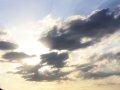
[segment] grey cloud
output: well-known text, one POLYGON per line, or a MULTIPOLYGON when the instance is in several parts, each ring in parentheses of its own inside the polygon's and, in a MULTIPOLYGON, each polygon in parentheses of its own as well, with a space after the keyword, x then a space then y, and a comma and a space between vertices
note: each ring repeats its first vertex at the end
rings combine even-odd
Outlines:
POLYGON ((44 74, 40 72, 36 72, 33 74, 31 74, 23 76, 23 78, 24 78, 29 81, 49 81, 47 82, 56 81, 65 80, 69 79, 65 76, 67 75, 71 72, 61 72, 60 70, 56 70, 51 72, 49 71, 45 71, 44 74))
MULTIPOLYGON (((49 53, 41 55, 41 62, 39 64, 35 65, 31 65, 23 64, 23 65, 16 68, 17 70, 17 72, 7 72, 10 73, 17 74, 21 74, 23 79, 30 81, 35 81, 37 82, 42 81, 46 81, 48 82, 53 81, 68 80, 69 78, 67 77, 68 73, 69 75, 71 71, 66 72, 62 72, 61 69, 62 68, 66 65, 66 62, 65 62, 68 58, 68 53, 59 53, 59 54, 56 52, 53 52, 49 53), (44 66, 51 66, 51 69, 50 70, 38 71, 42 68, 44 68, 44 66), (44 65, 43 65, 44 63, 48 63, 44 65)), ((11 59, 18 59, 18 57, 19 55, 19 59, 21 56, 21 59, 25 57, 26 57, 26 55, 22 53, 23 54, 17 54, 18 56, 16 57, 15 58, 16 54, 15 56, 16 53, 12 53, 12 56, 11 59)), ((7 56, 8 59, 11 55, 4 55, 7 56)))
POLYGON ((105 54, 98 56, 100 55, 94 55, 89 58, 91 60, 97 61, 101 61, 105 59, 110 60, 118 60, 119 62, 120 58, 120 52, 115 53, 109 52, 110 53, 105 53, 105 54))
POLYGON ((88 65, 84 66, 79 66, 78 65, 77 70, 81 70, 83 72, 87 72, 95 67, 97 67, 97 65, 88 65))
POLYGON ((88 73, 84 73, 83 79, 97 79, 109 77, 114 75, 119 76, 120 76, 120 72, 97 72, 93 73, 91 72, 86 72, 88 73))
MULTIPOLYGON (((108 9, 102 9, 104 10, 97 11, 85 19, 84 20, 80 19, 75 20, 67 21, 67 23, 63 23, 63 27, 62 25, 60 29, 56 26, 50 31, 49 31, 47 35, 39 39, 45 46, 51 48, 49 49, 66 50, 73 50, 81 48, 85 48, 94 44, 98 42, 100 42, 101 38, 108 36, 116 32, 117 32, 120 27, 120 17, 119 15, 116 19, 114 16, 114 10, 113 12, 108 9), (84 38, 90 38, 90 41, 82 42, 83 37, 84 38)), ((59 54, 55 52, 50 52, 52 53, 49 53, 41 55, 41 63, 40 61, 39 65, 33 66, 22 66, 17 68, 18 72, 15 73, 18 74, 22 74, 22 77, 27 80, 32 81, 49 81, 60 80, 64 80, 68 79, 66 76, 72 72, 62 72, 61 69, 62 68, 68 63, 64 62, 68 59, 68 53, 61 53, 59 54), (46 70, 42 72, 41 72, 38 70, 45 66, 43 65, 52 66, 52 69, 56 69, 57 67, 57 70, 46 70)), ((92 72, 91 70, 98 66, 94 65, 94 64, 95 63, 87 63, 89 64, 84 64, 77 67, 76 69, 80 71, 79 76, 78 74, 77 78, 90 79, 96 79, 108 77, 115 75, 120 75, 120 72, 97 72, 92 72)), ((114 58, 119 59, 119 53, 116 53, 115 57, 110 54, 103 56, 99 57, 98 60, 100 60, 106 58, 110 55, 111 55, 111 57, 110 59, 114 58)), ((17 58, 12 56, 11 58, 15 59, 17 58)), ((24 54, 23 57, 19 56, 22 58, 27 56, 25 55, 24 57, 24 54)), ((5 54, 3 57, 6 56, 5 54)), ((8 56, 7 59, 9 59, 8 56)), ((95 58, 93 57, 92 57, 93 59, 95 58)))
POLYGON ((120 27, 120 17, 119 15, 116 19, 114 11, 110 11, 109 9, 104 9, 102 10, 98 11, 94 11, 96 12, 90 15, 90 16, 83 20, 82 19, 72 20, 67 22, 67 23, 68 24, 64 23, 63 24, 59 30, 57 26, 56 26, 50 31, 49 31, 47 35, 39 39, 39 41, 43 43, 44 46, 51 48, 49 49, 66 50, 73 50, 81 48, 85 48, 94 44, 100 41, 102 37, 109 36, 111 34, 115 33, 120 27), (89 38, 92 40, 82 43, 82 39, 85 38, 89 38), (65 28, 66 27, 68 28, 65 28))
POLYGON ((77 36, 75 35, 76 36, 72 36, 69 34, 63 34, 59 36, 55 36, 54 38, 54 35, 56 34, 48 35, 52 33, 51 32, 53 33, 55 31, 50 31, 47 36, 40 39, 40 40, 43 44, 51 49, 64 50, 64 49, 71 50, 77 49, 80 48, 86 48, 86 47, 91 45, 95 42, 89 41, 90 42, 81 43, 77 36))
MULTIPOLYGON (((102 60, 107 59, 108 61, 115 60, 119 61, 120 59, 120 52, 115 53, 109 52, 110 53, 106 53, 98 57, 97 55, 92 56, 88 59, 92 60, 91 59, 95 62, 79 65, 77 68, 77 70, 80 70, 80 72, 77 76, 77 78, 90 79, 100 79, 105 78, 116 75, 116 76, 120 76, 120 71, 118 70, 110 70, 112 71, 107 70, 107 69, 106 67, 105 71, 98 71, 98 69, 99 69, 97 65, 94 65, 96 61, 97 62, 102 61, 102 60), (94 71, 89 71, 93 69, 94 69, 94 71), (96 67, 98 68, 95 68, 96 67)), ((104 68, 103 65, 102 67, 104 68)))
POLYGON ((47 70, 40 72, 39 70, 41 67, 39 64, 37 65, 32 66, 34 65, 26 65, 20 66, 15 69, 19 70, 16 72, 7 72, 10 73, 17 74, 21 74, 23 78, 29 81, 37 81, 35 82, 44 81, 48 81, 46 82, 55 81, 65 80, 69 79, 65 76, 67 75, 71 72, 63 72, 59 70, 61 69, 51 70, 47 70))
POLYGON ((113 82, 107 82, 105 83, 101 83, 96 85, 100 86, 111 85, 109 86, 113 85, 120 85, 120 83, 115 82, 117 83, 113 82))
POLYGON ((50 53, 49 53, 41 55, 41 64, 47 63, 47 65, 52 65, 54 67, 58 68, 65 67, 63 66, 67 63, 64 61, 68 59, 68 53, 62 53, 58 54, 57 52, 52 52, 50 53))
POLYGON ((12 50, 18 48, 18 45, 10 42, 0 41, 0 50, 12 50))
POLYGON ((32 58, 36 56, 34 55, 31 56, 26 54, 22 52, 9 52, 5 54, 1 57, 3 58, 11 61, 16 60, 21 60, 25 58, 32 58))
POLYGON ((20 70, 15 73, 18 74, 28 74, 32 73, 37 72, 40 67, 40 65, 39 64, 35 65, 29 65, 25 64, 23 65, 18 67, 15 69, 20 70))
POLYGON ((1 60, 0 61, 2 63, 7 62, 9 61, 1 60))
POLYGON ((102 79, 102 78, 107 78, 108 77, 117 75, 116 76, 120 76, 120 71, 117 70, 111 70, 111 71, 108 70, 108 71, 105 69, 106 71, 101 71, 101 70, 98 70, 98 66, 97 65, 88 65, 87 64, 81 67, 81 66, 77 68, 77 70, 80 70, 79 74, 76 76, 77 78, 82 78, 82 79, 102 79), (94 70, 90 71, 91 69, 94 69, 94 70), (94 68, 94 67, 97 67, 97 68, 94 68), (82 71, 82 72, 81 71, 82 71))

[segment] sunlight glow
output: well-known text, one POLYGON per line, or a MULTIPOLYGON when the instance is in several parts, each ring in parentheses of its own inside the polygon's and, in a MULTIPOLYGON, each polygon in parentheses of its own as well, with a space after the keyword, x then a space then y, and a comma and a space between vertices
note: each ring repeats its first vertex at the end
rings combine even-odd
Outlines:
POLYGON ((50 70, 50 66, 45 66, 41 68, 38 70, 41 72, 47 71, 45 70, 50 70))
POLYGON ((30 65, 35 65, 39 63, 40 61, 40 55, 48 52, 48 49, 44 47, 41 43, 34 41, 29 42, 27 43, 26 41, 26 45, 19 44, 21 45, 18 46, 20 46, 19 50, 26 53, 26 54, 31 55, 36 55, 36 57, 32 58, 27 58, 23 60, 23 63, 26 63, 30 65))
POLYGON ((40 58, 39 57, 35 57, 35 58, 28 59, 24 59, 23 62, 23 63, 27 63, 29 65, 35 65, 39 63, 40 62, 40 58))
POLYGON ((44 47, 41 43, 35 41, 31 41, 33 42, 27 43, 27 44, 22 46, 21 44, 20 46, 20 50, 30 55, 33 55, 40 56, 40 55, 48 52, 48 49, 44 47))

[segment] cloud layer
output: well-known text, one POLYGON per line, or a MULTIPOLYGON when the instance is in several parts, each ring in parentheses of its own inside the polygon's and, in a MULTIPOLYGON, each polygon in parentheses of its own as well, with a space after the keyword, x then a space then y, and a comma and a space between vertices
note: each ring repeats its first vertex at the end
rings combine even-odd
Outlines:
MULTIPOLYGON (((108 9, 105 9, 101 10, 96 10, 92 12, 93 13, 87 16, 88 17, 83 17, 79 15, 75 16, 72 16, 67 19, 62 22, 64 23, 59 23, 59 25, 55 24, 53 29, 50 29, 48 33, 40 38, 39 41, 45 46, 51 50, 49 53, 44 54, 40 55, 40 60, 42 61, 36 65, 28 65, 26 64, 16 68, 18 71, 14 73, 17 74, 21 74, 24 79, 31 81, 49 81, 72 80, 74 76, 75 80, 80 79, 84 80, 89 79, 102 79, 107 78, 113 76, 120 76, 120 72, 119 69, 120 67, 118 62, 120 58, 120 54, 119 51, 115 53, 112 52, 112 51, 108 53, 104 52, 103 54, 97 54, 92 51, 98 47, 93 47, 103 41, 110 36, 113 35, 120 30, 120 15, 116 15, 116 10, 112 11, 108 9), (77 49, 78 51, 77 55, 78 54, 82 57, 87 58, 88 63, 79 63, 72 65, 69 64, 71 59, 70 54, 77 49), (85 56, 81 53, 80 54, 79 51, 82 52, 83 48, 87 52, 85 56), (85 48, 87 48, 88 47, 91 46, 91 51, 85 48), (67 52, 63 52, 63 50, 67 50, 67 52), (71 73, 76 73, 76 72, 78 73, 74 75, 71 73), (68 68, 73 68, 73 69, 68 70, 68 68)), ((33 57, 23 53, 13 52, 9 52, 4 55, 3 56, 4 59, 13 60, 17 60, 25 58, 29 58, 33 57)), ((82 62, 82 58, 78 57, 75 55, 72 56, 77 58, 75 59, 81 59, 81 61, 79 62, 82 62)), ((102 46, 101 43, 100 46, 102 46)), ((74 59, 73 62, 75 61, 74 59)))
POLYGON ((100 38, 106 37, 114 33, 119 30, 120 26, 120 17, 119 15, 116 19, 114 11, 110 11, 109 9, 104 9, 102 10, 97 10, 92 13, 92 14, 85 18, 78 18, 72 19, 70 18, 64 22, 63 23, 59 29, 56 25, 52 30, 50 30, 46 36, 39 39, 40 43, 41 42, 47 47, 51 49, 64 50, 72 50, 85 48, 94 44, 100 41, 102 39, 100 38), (86 41, 84 42, 81 40, 86 39, 86 41))

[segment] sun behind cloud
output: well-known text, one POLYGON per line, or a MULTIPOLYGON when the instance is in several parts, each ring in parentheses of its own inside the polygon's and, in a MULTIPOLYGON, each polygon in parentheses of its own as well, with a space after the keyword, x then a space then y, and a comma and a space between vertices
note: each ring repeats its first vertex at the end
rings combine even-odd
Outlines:
POLYGON ((40 55, 45 53, 48 52, 48 49, 44 47, 41 43, 34 41, 30 42, 27 43, 27 44, 23 46, 21 44, 20 48, 22 51, 26 53, 31 55, 34 54, 37 56, 41 56, 40 55))
POLYGON ((22 45, 21 43, 19 50, 20 50, 24 52, 29 55, 35 55, 37 56, 33 58, 29 58, 23 59, 23 62, 29 64, 34 64, 32 65, 37 64, 40 62, 40 55, 45 53, 48 52, 48 49, 44 47, 41 43, 34 41, 30 42, 29 41, 26 45, 22 45))

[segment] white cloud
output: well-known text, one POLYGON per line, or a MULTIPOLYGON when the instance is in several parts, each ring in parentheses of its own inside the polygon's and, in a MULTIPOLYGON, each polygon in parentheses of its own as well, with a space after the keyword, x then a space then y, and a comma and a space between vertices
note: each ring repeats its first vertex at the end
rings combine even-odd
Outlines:
POLYGON ((0 29, 0 40, 6 40, 10 38, 11 34, 11 32, 7 29, 0 29))

